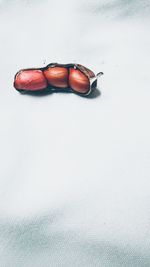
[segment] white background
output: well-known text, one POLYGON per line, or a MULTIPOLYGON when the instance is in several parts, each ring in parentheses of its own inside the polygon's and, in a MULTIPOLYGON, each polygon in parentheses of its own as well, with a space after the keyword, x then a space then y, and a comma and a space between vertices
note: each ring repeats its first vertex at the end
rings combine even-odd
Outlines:
POLYGON ((0 267, 45 267, 62 266, 66 267, 79 266, 83 267, 150 266, 150 118, 150 80, 149 69, 150 63, 149 1, 78 1, 57 0, 31 1, 13 1, 0 1, 0 267), (55 93, 41 96, 21 95, 13 87, 14 74, 21 68, 34 67, 42 67, 51 62, 68 63, 73 62, 83 64, 96 72, 103 71, 104 75, 99 81, 97 90, 93 98, 84 98, 73 94, 55 93))

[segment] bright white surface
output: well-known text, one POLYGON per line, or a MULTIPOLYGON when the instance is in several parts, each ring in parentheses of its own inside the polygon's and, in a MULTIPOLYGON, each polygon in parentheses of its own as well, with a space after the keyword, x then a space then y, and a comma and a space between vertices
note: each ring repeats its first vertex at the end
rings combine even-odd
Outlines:
POLYGON ((134 1, 129 7, 120 4, 118 8, 112 6, 116 1, 103 1, 111 7, 108 11, 96 1, 43 1, 0 1, 0 71, 1 75, 0 98, 0 246, 0 267, 22 267, 79 266, 85 267, 96 266, 108 267, 125 266, 150 266, 150 127, 149 123, 150 111, 150 100, 149 49, 150 45, 149 22, 146 15, 149 5, 144 10, 145 1, 134 1), (43 96, 20 95, 12 86, 14 74, 21 68, 42 66, 51 62, 67 63, 72 62, 78 62, 90 68, 95 72, 103 71, 105 75, 99 81, 99 88, 101 95, 92 99, 82 98, 73 94, 51 94, 43 96), (122 12, 128 8, 131 12, 128 17, 122 12))

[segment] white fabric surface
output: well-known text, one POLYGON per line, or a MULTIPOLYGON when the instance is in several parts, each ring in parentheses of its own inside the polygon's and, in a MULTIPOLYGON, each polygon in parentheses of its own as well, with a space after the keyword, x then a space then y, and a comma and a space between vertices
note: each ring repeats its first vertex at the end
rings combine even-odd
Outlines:
POLYGON ((49 267, 62 266, 69 267, 73 266, 86 267, 150 266, 150 118, 150 77, 149 73, 150 49, 149 19, 150 1, 120 1, 76 0, 10 1, 6 0, 0 2, 0 181, 0 267, 49 267), (84 98, 73 94, 59 93, 42 96, 21 95, 12 87, 14 75, 21 68, 44 66, 51 62, 68 63, 73 62, 83 64, 96 72, 103 71, 104 75, 99 81, 98 88, 101 94, 97 92, 93 98, 84 98))

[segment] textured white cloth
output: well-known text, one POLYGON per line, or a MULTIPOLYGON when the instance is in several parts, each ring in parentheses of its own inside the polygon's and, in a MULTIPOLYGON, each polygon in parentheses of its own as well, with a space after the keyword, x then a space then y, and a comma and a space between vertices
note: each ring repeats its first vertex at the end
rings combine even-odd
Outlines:
POLYGON ((0 2, 0 267, 53 267, 57 266, 72 267, 103 267, 150 266, 150 128, 150 77, 149 73, 150 39, 149 31, 150 23, 148 17, 150 10, 149 1, 118 1, 76 0, 10 1, 6 0, 0 2), (13 87, 14 74, 21 68, 34 67, 42 67, 51 62, 68 63, 73 62, 83 64, 96 72, 103 71, 104 75, 99 81, 98 90, 92 98, 83 98, 74 94, 60 93, 54 93, 43 96, 21 95, 13 87))

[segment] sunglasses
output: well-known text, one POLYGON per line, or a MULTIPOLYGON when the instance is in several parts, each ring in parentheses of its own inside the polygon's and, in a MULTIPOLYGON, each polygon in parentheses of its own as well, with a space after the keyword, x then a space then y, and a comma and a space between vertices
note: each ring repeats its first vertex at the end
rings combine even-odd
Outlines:
POLYGON ((89 95, 97 86, 97 81, 100 76, 104 74, 102 71, 95 75, 93 71, 79 64, 63 64, 51 63, 45 67, 36 69, 36 68, 20 70, 15 76, 14 81, 14 85, 15 89, 21 92, 30 91, 34 92, 39 91, 43 91, 49 89, 53 91, 70 91, 80 95, 89 95))

